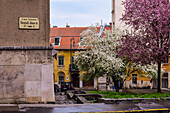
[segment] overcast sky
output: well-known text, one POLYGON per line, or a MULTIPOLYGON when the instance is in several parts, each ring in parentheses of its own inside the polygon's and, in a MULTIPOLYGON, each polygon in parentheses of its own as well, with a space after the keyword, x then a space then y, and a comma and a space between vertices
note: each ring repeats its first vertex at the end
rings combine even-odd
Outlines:
POLYGON ((51 19, 50 20, 51 26, 65 27, 66 23, 67 23, 72 27, 86 27, 92 25, 92 24, 101 23, 101 20, 103 20, 103 23, 107 23, 111 22, 111 0, 49 0, 51 1, 50 6, 50 15, 51 19))

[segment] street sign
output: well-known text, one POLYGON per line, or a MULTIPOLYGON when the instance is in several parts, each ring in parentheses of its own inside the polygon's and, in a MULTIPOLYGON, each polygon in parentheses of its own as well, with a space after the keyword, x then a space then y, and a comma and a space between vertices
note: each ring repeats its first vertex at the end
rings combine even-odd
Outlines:
POLYGON ((39 28, 39 18, 23 17, 19 17, 19 29, 33 30, 38 30, 39 28))

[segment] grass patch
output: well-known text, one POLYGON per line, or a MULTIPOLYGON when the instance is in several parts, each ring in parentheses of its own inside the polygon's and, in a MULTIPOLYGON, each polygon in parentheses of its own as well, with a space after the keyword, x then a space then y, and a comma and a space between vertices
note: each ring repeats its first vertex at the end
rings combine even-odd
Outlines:
POLYGON ((118 92, 104 91, 88 91, 89 93, 94 94, 103 94, 104 96, 102 97, 107 98, 117 99, 124 98, 157 98, 166 97, 170 97, 170 93, 145 93, 141 94, 133 93, 128 93, 118 92))
POLYGON ((98 103, 96 102, 98 101, 94 100, 89 103, 98 103))

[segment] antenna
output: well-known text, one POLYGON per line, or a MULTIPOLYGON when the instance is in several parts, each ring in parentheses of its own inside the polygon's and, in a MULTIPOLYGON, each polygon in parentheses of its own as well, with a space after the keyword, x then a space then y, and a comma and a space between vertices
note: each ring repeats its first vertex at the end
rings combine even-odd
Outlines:
POLYGON ((103 20, 101 18, 101 25, 103 25, 103 20))

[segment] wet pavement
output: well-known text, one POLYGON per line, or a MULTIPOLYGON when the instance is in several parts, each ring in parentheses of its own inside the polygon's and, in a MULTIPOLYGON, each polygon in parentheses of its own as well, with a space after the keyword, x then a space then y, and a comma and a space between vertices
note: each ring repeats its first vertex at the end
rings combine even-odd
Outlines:
MULTIPOLYGON (((42 105, 18 105, 18 110, 15 105, 15 109, 11 107, 2 110, 0 106, 0 113, 64 113, 75 112, 73 113, 80 112, 95 112, 112 111, 117 111, 134 110, 138 110, 155 109, 159 109, 166 108, 170 109, 170 101, 157 101, 153 102, 122 102, 115 104, 106 104, 102 103, 94 104, 64 104, 60 105, 58 104, 48 105, 50 104, 42 105)), ((167 110, 165 113, 169 113, 167 110)), ((156 113, 158 113, 157 112, 153 112, 156 113)), ((159 113, 160 111, 158 112, 159 113)))

